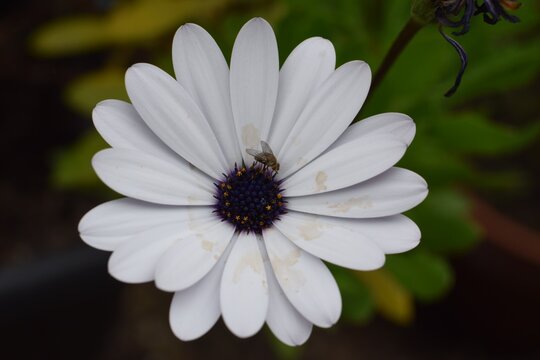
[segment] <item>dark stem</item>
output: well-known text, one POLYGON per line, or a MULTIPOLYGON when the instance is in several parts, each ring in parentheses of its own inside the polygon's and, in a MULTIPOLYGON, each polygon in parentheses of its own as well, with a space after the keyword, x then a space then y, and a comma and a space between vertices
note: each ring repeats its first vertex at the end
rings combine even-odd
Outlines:
POLYGON ((370 94, 373 94, 384 78, 403 50, 422 27, 424 26, 411 18, 410 18, 397 37, 394 41, 392 45, 374 76, 371 87, 370 94))

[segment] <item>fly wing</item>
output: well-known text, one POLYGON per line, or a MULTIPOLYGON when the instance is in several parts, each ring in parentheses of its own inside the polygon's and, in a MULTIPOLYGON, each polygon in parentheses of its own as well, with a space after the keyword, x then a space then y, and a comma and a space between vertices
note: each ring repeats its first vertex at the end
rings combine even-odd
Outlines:
POLYGON ((250 155, 254 157, 260 156, 264 154, 259 151, 260 150, 254 149, 249 148, 245 150, 247 151, 246 152, 250 155))
POLYGON ((261 141, 261 146, 262 150, 264 153, 268 153, 274 155, 273 152, 270 147, 268 143, 262 140, 261 141))

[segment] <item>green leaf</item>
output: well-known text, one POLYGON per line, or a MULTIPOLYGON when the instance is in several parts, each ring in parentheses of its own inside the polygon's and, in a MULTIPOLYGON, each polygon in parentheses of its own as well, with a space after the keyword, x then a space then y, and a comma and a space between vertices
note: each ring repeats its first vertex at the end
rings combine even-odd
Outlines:
POLYGON ((444 147, 437 143, 437 138, 427 133, 418 133, 405 155, 398 165, 418 172, 427 180, 430 186, 443 185, 470 178, 473 171, 469 165, 461 158, 444 147))
POLYGON ((536 40, 530 41, 517 41, 517 39, 508 39, 508 44, 502 45, 494 41, 495 37, 490 34, 485 34, 491 41, 491 46, 482 52, 477 47, 479 40, 467 39, 464 42, 465 49, 469 49, 470 65, 463 79, 463 83, 460 89, 459 96, 454 101, 458 102, 482 95, 508 91, 520 85, 530 83, 540 71, 540 41, 536 40))
POLYGON ((54 186, 61 188, 84 188, 95 187, 101 184, 91 165, 91 160, 94 154, 100 150, 109 146, 104 142, 97 132, 93 131, 80 138, 76 144, 70 148, 63 150, 56 155, 52 172, 52 182, 54 186))
POLYGON ((540 135, 540 123, 534 123, 521 129, 517 129, 490 121, 479 113, 465 113, 459 114, 446 115, 443 119, 433 122, 433 133, 445 148, 452 151, 466 154, 483 155, 497 155, 518 150, 534 140, 540 135))
POLYGON ((388 256, 386 262, 385 268, 389 270, 403 286, 409 290, 419 300, 425 302, 431 302, 438 299, 447 293, 453 283, 453 277, 451 269, 448 263, 442 258, 421 250, 417 250, 412 252, 388 256))
POLYGON ((352 271, 335 266, 331 266, 331 270, 339 286, 343 302, 342 317, 347 321, 355 323, 366 323, 372 316, 374 312, 374 304, 367 287, 356 277, 352 271))
POLYGON ((407 213, 417 224, 422 232, 422 238, 420 246, 438 253, 445 254, 461 253, 471 248, 479 241, 480 231, 478 227, 470 217, 469 209, 470 207, 469 202, 464 195, 454 190, 446 188, 432 189, 422 204, 407 213))
POLYGON ((368 288, 373 299, 375 306, 382 316, 395 323, 401 325, 407 325, 414 319, 414 306, 413 299, 410 292, 402 285, 398 281, 391 273, 384 269, 367 272, 354 272, 368 288))
POLYGON ((32 50, 37 54, 43 56, 61 56, 87 52, 113 45, 142 45, 151 44, 153 40, 173 31, 184 22, 194 17, 201 18, 211 16, 228 4, 230 0, 137 0, 139 1, 124 2, 113 8, 107 15, 97 16, 78 16, 55 20, 37 30, 30 43, 32 50))
POLYGON ((107 99, 113 99, 128 100, 128 96, 124 84, 124 70, 113 68, 108 68, 83 75, 69 84, 65 91, 65 98, 68 105, 73 109, 84 115, 90 115, 93 109, 98 102, 107 99))

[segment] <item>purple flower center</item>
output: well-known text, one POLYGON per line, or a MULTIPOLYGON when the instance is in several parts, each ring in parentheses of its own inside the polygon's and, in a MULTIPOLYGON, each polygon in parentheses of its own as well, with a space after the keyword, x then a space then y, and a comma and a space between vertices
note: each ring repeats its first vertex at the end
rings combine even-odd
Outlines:
POLYGON ((221 217, 223 221, 229 221, 240 231, 260 233, 266 228, 270 227, 282 214, 286 213, 286 202, 282 196, 283 189, 279 188, 282 182, 275 179, 276 173, 258 164, 254 164, 249 167, 239 167, 235 165, 234 169, 228 174, 224 174, 224 178, 220 182, 215 184, 217 191, 214 197, 216 201, 214 213, 221 217))

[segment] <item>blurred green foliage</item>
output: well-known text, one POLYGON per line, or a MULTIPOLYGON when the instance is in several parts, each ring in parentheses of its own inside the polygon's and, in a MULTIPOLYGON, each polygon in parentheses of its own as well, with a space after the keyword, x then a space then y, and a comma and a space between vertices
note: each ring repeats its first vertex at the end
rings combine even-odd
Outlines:
POLYGON ((210 16, 227 4, 228 0, 150 0, 140 1, 123 1, 103 15, 83 15, 76 17, 61 19, 51 22, 38 31, 32 39, 32 47, 35 53, 42 56, 52 57, 76 54, 113 46, 149 46, 154 41, 165 34, 175 30, 179 25, 195 16, 199 17, 210 16))
MULTIPOLYGON (((343 317, 349 322, 362 323, 370 319, 374 311, 399 324, 408 324, 414 317, 414 298, 423 303, 437 300, 451 288, 454 279, 447 257, 467 251, 478 241, 481 231, 471 218, 469 201, 455 186, 486 187, 504 191, 524 184, 519 173, 485 173, 474 166, 473 158, 498 156, 520 150, 539 135, 540 125, 527 118, 532 125, 517 128, 490 120, 490 109, 476 106, 476 99, 484 96, 508 92, 525 85, 540 74, 540 38, 534 35, 534 29, 540 26, 540 3, 526 3, 518 12, 522 22, 516 25, 502 22, 494 26, 485 25, 480 18, 474 18, 470 33, 459 38, 469 54, 470 63, 461 86, 453 98, 444 98, 443 94, 452 83, 459 64, 457 56, 432 25, 422 29, 399 59, 377 91, 372 93, 361 112, 360 117, 391 111, 407 113, 417 122, 416 138, 400 164, 421 174, 430 186, 430 194, 424 203, 407 214, 417 222, 423 233, 421 244, 412 252, 389 256, 385 268, 372 272, 353 272, 332 267, 341 289, 344 300, 343 317)), ((410 2, 401 0, 371 1, 345 0, 278 0, 272 1, 224 0, 139 0, 120 2, 106 14, 58 19, 38 30, 29 44, 36 54, 49 57, 58 57, 106 49, 108 56, 102 67, 81 76, 66 87, 65 101, 73 110, 90 117, 91 110, 98 101, 109 98, 126 99, 122 74, 131 63, 143 60, 154 63, 171 72, 170 47, 174 30, 185 21, 198 22, 211 32, 228 57, 235 37, 242 24, 253 16, 263 16, 272 23, 276 31, 282 61, 298 43, 310 36, 322 36, 331 40, 336 48, 338 64, 355 59, 364 59, 375 69, 399 31, 408 20, 410 2), (139 49, 145 49, 146 58, 137 56, 139 49)), ((106 146, 96 132, 91 132, 57 157, 53 179, 56 185, 64 187, 102 187, 90 166, 91 155, 106 146)))

